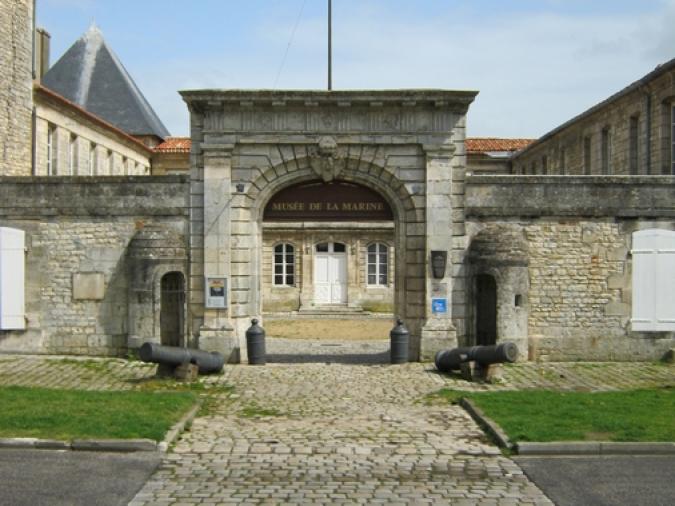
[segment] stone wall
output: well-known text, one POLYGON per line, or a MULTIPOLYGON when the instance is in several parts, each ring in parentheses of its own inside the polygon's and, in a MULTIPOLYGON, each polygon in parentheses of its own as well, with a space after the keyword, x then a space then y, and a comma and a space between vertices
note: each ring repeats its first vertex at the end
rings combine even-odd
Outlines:
POLYGON ((11 0, 0 2, 0 74, 0 136, 0 176, 17 175, 31 175, 31 141, 33 101, 32 97, 33 37, 33 0, 11 0))
POLYGON ((675 334, 667 332, 633 332, 630 325, 631 310, 632 260, 630 252, 633 231, 654 228, 675 230, 675 177, 624 178, 620 177, 575 178, 515 176, 509 177, 476 176, 468 179, 466 198, 470 240, 486 229, 510 230, 523 235, 527 244, 529 290, 524 301, 528 316, 529 357, 533 359, 550 360, 654 360, 675 345, 675 334))
POLYGON ((127 247, 136 233, 149 225, 159 225, 185 237, 187 210, 187 180, 183 177, 85 177, 0 178, 0 225, 25 230, 27 235, 26 272, 26 305, 27 327, 25 331, 0 331, 0 351, 102 355, 121 355, 127 351, 130 268, 127 247))
POLYGON ((603 174, 602 153, 602 143, 603 129, 608 132, 610 153, 608 174, 639 175, 673 174, 670 146, 672 142, 671 110, 675 105, 675 60, 671 60, 637 82, 545 135, 513 160, 514 174, 588 174, 592 175, 603 174), (633 156, 631 149, 631 120, 637 131, 637 150, 633 156), (590 166, 586 166, 584 148, 586 141, 590 149, 590 166))

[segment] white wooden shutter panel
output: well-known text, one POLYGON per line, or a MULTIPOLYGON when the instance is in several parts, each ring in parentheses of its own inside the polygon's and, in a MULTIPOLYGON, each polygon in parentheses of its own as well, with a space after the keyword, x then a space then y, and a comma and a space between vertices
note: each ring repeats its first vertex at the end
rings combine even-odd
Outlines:
POLYGON ((632 331, 670 331, 675 330, 675 232, 661 229, 651 229, 635 232, 633 237, 632 316, 632 331))
POLYGON ((0 226, 0 330, 25 330, 25 231, 0 226))

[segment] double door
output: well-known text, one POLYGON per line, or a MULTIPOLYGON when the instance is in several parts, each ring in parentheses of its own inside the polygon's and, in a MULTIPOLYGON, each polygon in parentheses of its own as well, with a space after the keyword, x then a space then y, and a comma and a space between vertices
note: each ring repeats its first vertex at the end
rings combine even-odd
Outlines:
POLYGON ((314 265, 314 304, 341 304, 347 302, 347 259, 346 248, 343 243, 320 243, 315 246, 314 265))

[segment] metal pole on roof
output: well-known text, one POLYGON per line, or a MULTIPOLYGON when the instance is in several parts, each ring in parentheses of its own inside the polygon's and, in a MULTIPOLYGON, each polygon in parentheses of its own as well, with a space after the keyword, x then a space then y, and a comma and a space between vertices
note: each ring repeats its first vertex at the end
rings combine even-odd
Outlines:
POLYGON ((332 0, 328 0, 328 90, 330 91, 332 88, 332 0))

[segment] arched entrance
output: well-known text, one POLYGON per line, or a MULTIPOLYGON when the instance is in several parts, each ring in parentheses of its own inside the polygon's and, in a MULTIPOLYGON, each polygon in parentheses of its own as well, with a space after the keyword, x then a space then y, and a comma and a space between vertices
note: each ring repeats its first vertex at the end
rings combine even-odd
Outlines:
POLYGON ((340 180, 328 182, 313 180, 287 186, 274 194, 264 206, 262 220, 262 234, 263 250, 261 266, 263 314, 313 311, 331 306, 342 306, 352 314, 356 311, 393 313, 395 288, 394 271, 388 267, 395 262, 395 229, 392 210, 387 200, 374 190, 355 182, 340 180))
POLYGON ((160 340, 162 345, 173 346, 182 346, 184 342, 185 300, 185 286, 184 277, 181 272, 168 272, 162 276, 161 281, 160 314, 160 340))
POLYGON ((476 345, 491 345, 496 344, 497 336, 497 287, 496 282, 493 276, 486 274, 480 274, 475 277, 475 294, 476 320, 475 324, 476 332, 476 345))

